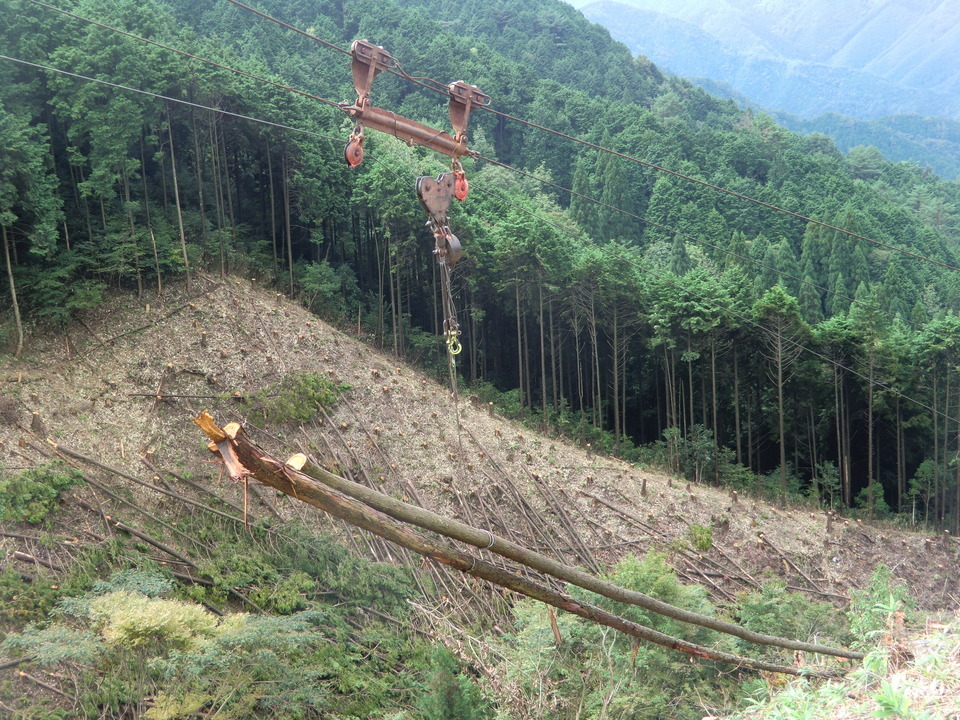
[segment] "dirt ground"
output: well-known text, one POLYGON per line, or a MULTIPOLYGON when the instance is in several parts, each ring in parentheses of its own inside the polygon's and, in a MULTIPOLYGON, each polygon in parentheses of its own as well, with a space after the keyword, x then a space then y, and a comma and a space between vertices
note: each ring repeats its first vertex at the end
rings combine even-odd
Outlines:
MULTIPOLYGON (((207 408, 221 424, 244 419, 229 396, 260 391, 294 371, 320 372, 350 388, 330 414, 304 426, 249 431, 265 448, 283 457, 305 448, 319 455, 322 462, 386 490, 581 565, 607 567, 625 554, 663 549, 690 581, 706 583, 717 600, 769 577, 783 578, 815 597, 837 601, 865 583, 878 563, 887 563, 926 609, 960 607, 956 541, 841 519, 829 523, 826 514, 806 508, 781 509, 716 488, 697 486, 587 451, 503 419, 464 390, 455 399, 448 388, 406 364, 321 321, 271 289, 249 279, 199 277, 189 298, 182 285, 168 286, 162 297, 120 295, 58 334, 33 334, 23 357, 0 356, 0 474, 43 462, 58 444, 149 483, 155 478, 140 460, 148 452, 155 465, 211 487, 240 504, 243 492, 222 475, 190 417, 207 408), (712 528, 713 548, 703 553, 689 544, 692 525, 712 528)), ((125 487, 146 506, 157 507, 170 499, 82 462, 79 466, 107 485, 125 487)), ((261 493, 282 515, 304 511, 261 493)), ((250 508, 253 515, 273 512, 261 502, 250 508)), ((74 522, 95 524, 97 518, 77 515, 74 522)))

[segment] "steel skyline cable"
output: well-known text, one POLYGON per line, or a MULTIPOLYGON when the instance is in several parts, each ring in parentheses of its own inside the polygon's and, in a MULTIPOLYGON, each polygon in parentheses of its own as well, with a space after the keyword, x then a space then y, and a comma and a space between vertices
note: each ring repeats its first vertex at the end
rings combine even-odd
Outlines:
MULTIPOLYGON (((776 269, 761 262, 688 234, 567 188, 495 160, 477 155, 479 159, 504 167, 567 193, 650 225, 765 269, 813 288, 823 293, 841 298, 851 303, 874 309, 895 318, 896 314, 857 300, 839 292, 776 269)), ((290 85, 270 80, 172 47, 61 9, 38 0, 27 0, 33 4, 49 9, 67 16, 161 48, 200 62, 309 98, 340 109, 340 104, 322 97, 302 91, 290 85)), ((264 14, 236 0, 227 0, 233 4, 261 16, 268 17, 264 14)), ((308 37, 315 38, 308 33, 303 33, 308 37)), ((913 327, 913 322, 905 321, 913 327)), ((285 27, 296 28, 280 23, 285 27)))
MULTIPOLYGON (((180 104, 306 135, 339 142, 339 138, 221 109, 208 106, 87 76, 69 71, 0 54, 0 59, 8 60, 22 65, 53 72, 77 79, 180 104)), ((671 280, 660 273, 637 263, 628 258, 614 254, 609 250, 586 237, 576 236, 581 240, 604 253, 610 255, 635 267, 642 272, 652 275, 685 292, 689 293, 747 323, 762 329, 760 325, 751 319, 692 290, 671 280)), ((953 422, 960 422, 955 418, 935 408, 904 394, 885 384, 875 381, 875 385, 924 409, 953 422)), ((869 381, 867 376, 799 343, 791 342, 794 346, 842 370, 846 370, 856 376, 869 381)), ((497 197, 507 204, 528 214, 539 221, 569 236, 574 237, 569 231, 498 194, 497 197)), ((506 169, 529 176, 530 174, 496 161, 490 161, 506 169)), ((378 161, 379 164, 396 174, 392 169, 378 161)))
POLYGON ((82 80, 99 84, 118 89, 200 109, 281 129, 337 142, 342 139, 321 133, 294 127, 280 123, 204 105, 183 99, 152 92, 92 77, 50 66, 0 54, 0 59, 82 80))
MULTIPOLYGON (((745 201, 848 236, 946 269, 960 272, 960 267, 931 258, 807 216, 700 179, 592 142, 509 114, 487 106, 480 106, 479 109, 495 115, 623 159, 679 178, 745 201)), ((341 53, 350 54, 348 50, 301 30, 270 15, 235 0, 225 0, 256 15, 300 34, 341 53)), ((446 95, 446 84, 427 78, 415 78, 401 69, 386 69, 386 71, 411 82, 430 91, 446 95)))

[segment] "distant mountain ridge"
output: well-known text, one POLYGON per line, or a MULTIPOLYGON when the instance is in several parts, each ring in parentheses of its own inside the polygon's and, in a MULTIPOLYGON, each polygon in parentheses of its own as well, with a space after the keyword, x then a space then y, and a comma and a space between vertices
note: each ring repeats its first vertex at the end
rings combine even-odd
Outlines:
POLYGON ((910 114, 960 118, 960 4, 946 0, 921 0, 908 5, 900 0, 853 0, 841 4, 822 0, 718 0, 675 0, 668 5, 660 0, 628 0, 585 3, 574 1, 587 18, 608 28, 615 39, 679 75, 708 78, 726 83, 763 106, 808 118, 831 112, 869 119, 887 115, 910 114))

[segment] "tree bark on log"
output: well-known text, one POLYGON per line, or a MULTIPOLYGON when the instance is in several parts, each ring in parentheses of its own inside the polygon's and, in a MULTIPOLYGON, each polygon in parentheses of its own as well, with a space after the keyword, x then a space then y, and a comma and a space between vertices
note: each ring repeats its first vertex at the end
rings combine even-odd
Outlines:
MULTIPOLYGON (((251 442, 235 422, 220 429, 206 412, 193 419, 211 440, 209 449, 223 460, 232 477, 239 479, 251 477, 284 493, 444 565, 595 622, 611 627, 631 636, 688 654, 699 659, 712 660, 760 670, 796 675, 836 676, 837 672, 810 670, 770 663, 712 649, 658 632, 511 572, 410 529, 386 514, 317 481, 306 474, 272 457, 251 442)), ((490 532, 467 528, 482 537, 475 538, 481 547, 493 547, 497 540, 490 532)), ((830 648, 832 654, 855 654, 830 648)))

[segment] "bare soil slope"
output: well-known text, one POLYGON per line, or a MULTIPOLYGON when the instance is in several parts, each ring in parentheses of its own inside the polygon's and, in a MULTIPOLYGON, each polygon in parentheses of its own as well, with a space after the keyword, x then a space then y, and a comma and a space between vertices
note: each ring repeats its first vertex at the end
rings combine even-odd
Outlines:
MULTIPOLYGON (((330 413, 302 426, 268 426, 268 431, 250 430, 256 441, 282 457, 305 448, 333 469, 580 565, 602 569, 627 553, 663 549, 689 581, 705 583, 719 601, 773 575, 818 597, 838 600, 866 582, 877 563, 887 563, 927 609, 958 607, 957 542, 840 519, 828 526, 826 515, 806 508, 780 509, 711 487, 696 486, 581 449, 507 421, 463 392, 455 400, 446 386, 323 322, 270 289, 246 279, 221 279, 199 278, 190 297, 178 285, 159 297, 118 296, 62 333, 34 338, 24 358, 0 358, 0 474, 38 463, 56 451, 51 442, 153 484, 160 482, 140 459, 147 452, 159 469, 188 477, 241 505, 244 492, 221 474, 191 416, 208 408, 221 423, 243 419, 231 395, 259 392, 295 371, 319 372, 350 387, 330 413), (712 529, 712 549, 696 551, 690 541, 693 524, 712 529)), ((176 508, 177 501, 74 458, 83 472, 109 486, 121 486, 146 507, 176 508)), ((251 516, 303 514, 298 503, 262 490, 250 505, 251 516)), ((95 528, 100 519, 77 512, 69 521, 95 528)), ((163 473, 179 492, 189 488, 163 473)), ((17 541, 2 541, 12 550, 17 541)))

